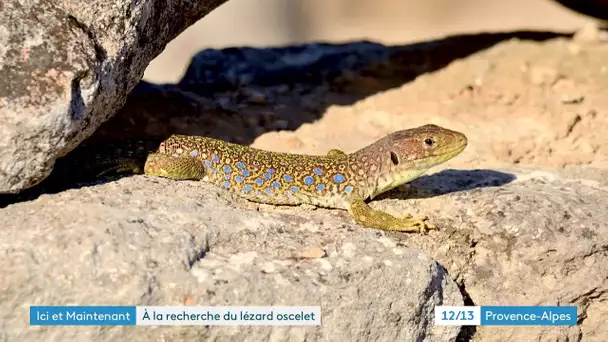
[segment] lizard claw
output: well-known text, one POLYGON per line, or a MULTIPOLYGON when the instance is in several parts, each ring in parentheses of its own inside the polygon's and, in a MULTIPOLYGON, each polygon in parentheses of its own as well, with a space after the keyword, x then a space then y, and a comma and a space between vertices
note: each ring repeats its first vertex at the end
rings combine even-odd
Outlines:
POLYGON ((412 227, 410 226, 414 226, 418 227, 420 233, 425 233, 427 229, 428 230, 434 230, 438 228, 434 225, 428 222, 428 220, 429 220, 427 216, 422 216, 414 217, 410 214, 406 212, 405 211, 404 215, 401 220, 403 220, 406 225, 412 227))

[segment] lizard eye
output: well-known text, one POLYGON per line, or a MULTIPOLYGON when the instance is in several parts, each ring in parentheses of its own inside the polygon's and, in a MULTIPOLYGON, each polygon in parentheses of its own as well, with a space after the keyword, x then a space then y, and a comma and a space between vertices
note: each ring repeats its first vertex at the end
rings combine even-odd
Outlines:
POLYGON ((428 147, 431 147, 435 145, 435 141, 431 138, 427 138, 424 140, 424 144, 428 147))
POLYGON ((391 162, 396 166, 399 164, 399 159, 396 153, 392 151, 390 153, 391 162))

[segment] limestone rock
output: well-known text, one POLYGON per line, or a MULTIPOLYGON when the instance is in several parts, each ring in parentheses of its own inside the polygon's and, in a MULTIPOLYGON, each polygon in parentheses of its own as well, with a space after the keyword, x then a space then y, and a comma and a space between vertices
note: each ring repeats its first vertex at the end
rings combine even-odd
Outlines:
POLYGON ((143 176, 135 176, 114 182, 43 196, 33 201, 13 204, 0 211, 0 254, 4 259, 0 273, 0 315, 4 340, 156 340, 159 335, 168 340, 195 338, 208 340, 259 341, 269 338, 279 341, 342 340, 409 340, 454 341, 460 328, 433 326, 434 306, 439 305, 463 305, 462 294, 444 268, 420 251, 397 245, 394 240, 377 231, 356 226, 341 211, 255 210, 246 201, 233 198, 214 186, 195 182, 179 182, 143 176), (167 327, 142 329, 131 327, 28 327, 28 306, 41 304, 50 305, 271 305, 321 305, 322 320, 321 327, 167 327), (311 248, 323 249, 327 256, 313 259, 300 257, 311 248))
POLYGON ((185 1, 158 1, 148 0, 135 2, 122 0, 100 1, 69 1, 37 0, 31 1, 7 0, 0 7, 0 193, 14 193, 38 183, 50 173, 55 159, 69 152, 121 107, 128 93, 141 78, 148 63, 164 48, 165 44, 190 25, 226 0, 185 1))

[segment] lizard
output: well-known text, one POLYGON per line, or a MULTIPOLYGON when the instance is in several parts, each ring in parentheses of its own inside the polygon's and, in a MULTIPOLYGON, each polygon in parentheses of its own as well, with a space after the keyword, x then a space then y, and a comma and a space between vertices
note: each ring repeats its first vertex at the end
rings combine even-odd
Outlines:
POLYGON ((142 159, 134 158, 135 152, 132 146, 122 151, 123 156, 108 159, 96 160, 105 168, 96 176, 102 176, 108 172, 123 172, 140 173, 177 180, 199 180, 210 183, 237 194, 250 201, 276 205, 290 205, 311 204, 316 206, 349 210, 356 223, 366 227, 389 231, 422 232, 437 227, 427 222, 427 216, 413 217, 406 213, 401 219, 385 212, 373 209, 365 201, 417 178, 430 168, 454 157, 464 150, 467 145, 467 137, 461 133, 430 124, 415 128, 396 131, 353 153, 348 154, 338 149, 332 149, 325 155, 308 155, 272 152, 253 148, 207 137, 175 134, 162 141, 150 152, 146 151, 142 168, 142 159))

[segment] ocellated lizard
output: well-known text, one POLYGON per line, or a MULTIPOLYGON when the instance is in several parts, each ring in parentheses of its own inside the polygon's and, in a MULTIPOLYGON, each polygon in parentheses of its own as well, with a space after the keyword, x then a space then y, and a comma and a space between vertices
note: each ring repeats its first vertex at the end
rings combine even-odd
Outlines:
MULTIPOLYGON (((364 201, 419 177, 431 167, 449 160, 464 150, 467 144, 467 137, 461 133, 433 125, 426 125, 416 128, 397 131, 356 152, 348 154, 336 149, 330 150, 326 156, 317 156, 270 152, 210 138, 197 136, 173 135, 160 143, 156 151, 147 154, 143 168, 145 174, 164 177, 177 180, 202 180, 236 193, 251 201, 279 205, 311 204, 324 207, 347 209, 359 224, 377 229, 410 232, 436 228, 426 222, 427 217, 411 217, 407 214, 401 219, 384 212, 373 209, 364 201)), ((142 162, 133 158, 121 157, 104 164, 105 171, 132 172, 141 173, 142 162)), ((125 151, 131 155, 134 151, 125 151)))

